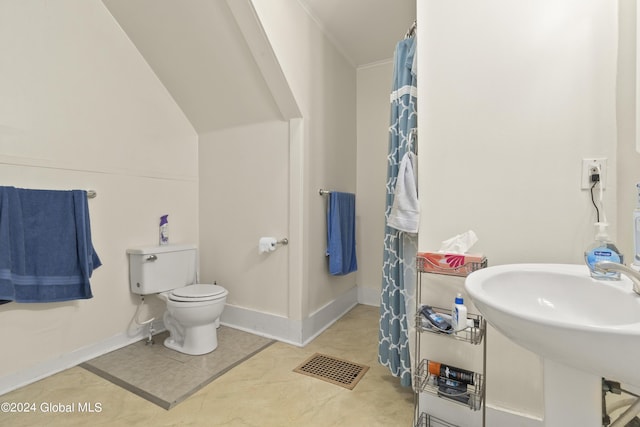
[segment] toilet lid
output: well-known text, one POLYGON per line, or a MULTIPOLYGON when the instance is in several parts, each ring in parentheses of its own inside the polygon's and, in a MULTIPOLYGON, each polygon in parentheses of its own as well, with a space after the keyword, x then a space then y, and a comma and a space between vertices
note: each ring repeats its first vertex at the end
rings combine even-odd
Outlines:
POLYGON ((176 289, 171 292, 170 296, 170 300, 187 302, 204 301, 220 298, 224 296, 228 293, 226 289, 218 285, 206 284, 195 284, 176 289))

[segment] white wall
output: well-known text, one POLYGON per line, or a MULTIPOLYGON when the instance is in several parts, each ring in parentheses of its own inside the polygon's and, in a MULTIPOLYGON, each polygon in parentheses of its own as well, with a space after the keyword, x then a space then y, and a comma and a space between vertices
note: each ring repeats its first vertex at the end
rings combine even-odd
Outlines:
MULTIPOLYGON (((346 59, 339 53, 296 0, 285 0, 277 2, 262 0, 253 0, 253 4, 302 113, 304 128, 302 169, 304 177, 302 203, 303 256, 302 303, 300 313, 303 320, 355 288, 355 274, 338 277, 328 275, 326 255, 326 200, 317 194, 320 188, 351 192, 356 192, 356 72, 346 59)), ((290 165, 294 170, 300 165, 290 165)))
POLYGON ((201 134, 224 128, 240 126, 279 118, 277 107, 252 53, 248 48, 228 6, 240 8, 249 0, 191 0, 185 1, 163 0, 102 0, 108 9, 188 118, 196 131, 201 134))
POLYGON ((279 246, 276 251, 265 254, 258 254, 258 239, 263 236, 272 236, 279 239, 288 236, 288 196, 289 182, 288 149, 288 122, 266 122, 257 124, 208 133, 200 136, 199 150, 200 190, 200 217, 201 281, 208 283, 215 281, 228 290, 227 304, 265 312, 280 316, 288 316, 288 246, 279 246))
MULTIPOLYGON (((481 240, 474 249, 486 254, 491 265, 521 262, 551 262, 582 263, 584 247, 593 239, 592 225, 595 215, 587 191, 580 190, 580 171, 582 157, 603 156, 609 159, 608 187, 604 197, 610 223, 616 219, 616 123, 615 119, 617 10, 615 2, 589 1, 540 1, 518 2, 491 0, 473 3, 457 0, 444 2, 427 0, 418 4, 420 170, 419 183, 422 212, 419 246, 421 250, 436 250, 444 239, 469 229, 475 230, 481 240)), ((490 328, 488 337, 487 400, 489 405, 538 417, 542 416, 541 365, 537 357, 515 345, 490 328)))
MULTIPOLYGON (((94 273, 91 281, 94 299, 68 302, 37 304, 7 304, 0 306, 0 334, 6 342, 0 355, 0 392, 16 387, 34 371, 47 374, 107 350, 94 346, 107 341, 114 346, 123 345, 141 336, 131 322, 138 300, 129 292, 127 246, 157 244, 159 215, 169 214, 171 242, 197 242, 198 228, 197 136, 188 121, 100 1, 72 0, 49 1, 35 0, 28 2, 0 1, 0 184, 31 188, 62 189, 96 189, 98 197, 89 201, 94 245, 103 263, 94 273)), ((152 314, 159 314, 158 305, 151 302, 152 314)))
POLYGON ((356 276, 358 287, 359 302, 379 306, 381 290, 385 216, 387 160, 390 111, 390 95, 393 72, 393 61, 388 61, 358 68, 357 76, 357 199, 358 225, 360 232, 357 237, 359 253, 359 269, 356 276))
POLYGON ((636 61, 636 2, 632 0, 620 0, 619 5, 619 42, 617 102, 618 112, 617 120, 618 126, 618 143, 617 147, 618 169, 618 187, 617 200, 618 214, 617 218, 618 230, 618 237, 617 241, 619 248, 625 255, 625 261, 630 264, 633 259, 633 227, 632 212, 637 203, 636 183, 640 182, 640 156, 635 148, 635 137, 637 130, 635 119, 636 106, 635 101, 636 87, 635 83, 636 61))

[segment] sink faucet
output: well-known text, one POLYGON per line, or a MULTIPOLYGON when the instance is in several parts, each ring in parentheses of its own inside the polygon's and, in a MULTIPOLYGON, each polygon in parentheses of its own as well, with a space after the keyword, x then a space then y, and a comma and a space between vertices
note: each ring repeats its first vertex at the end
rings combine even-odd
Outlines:
POLYGON ((619 272, 627 276, 631 280, 633 284, 633 288, 634 292, 640 295, 640 272, 632 269, 622 264, 608 261, 600 261, 595 264, 595 269, 605 272, 619 272))

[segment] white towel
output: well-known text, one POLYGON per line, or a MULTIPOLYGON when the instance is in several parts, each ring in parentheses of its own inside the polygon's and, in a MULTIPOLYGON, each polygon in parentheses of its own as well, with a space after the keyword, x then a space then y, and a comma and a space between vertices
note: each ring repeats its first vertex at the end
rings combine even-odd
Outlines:
POLYGON ((414 153, 409 151, 402 158, 394 191, 394 201, 387 221, 387 225, 398 230, 413 233, 417 233, 419 228, 420 210, 417 189, 417 158, 414 153))

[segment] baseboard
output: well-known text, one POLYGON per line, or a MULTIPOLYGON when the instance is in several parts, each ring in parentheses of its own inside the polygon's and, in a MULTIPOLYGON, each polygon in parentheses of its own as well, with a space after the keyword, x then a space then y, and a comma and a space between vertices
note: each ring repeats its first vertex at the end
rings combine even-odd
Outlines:
MULTIPOLYGON (((482 420, 482 410, 472 411, 467 408, 462 407, 457 403, 453 403, 427 392, 419 394, 419 400, 420 408, 427 408, 427 412, 431 415, 449 423, 462 426, 471 427, 479 427, 483 425, 482 420)), ((521 413, 487 404, 486 409, 486 421, 485 425, 493 427, 543 427, 544 423, 543 419, 530 414, 521 413)))
POLYGON ((357 299, 358 303, 371 306, 379 307, 380 305, 381 290, 378 288, 374 288, 362 286, 357 286, 357 299))
POLYGON ((487 406, 487 425, 498 427, 510 427, 514 426, 525 427, 544 427, 544 421, 542 418, 527 414, 512 411, 502 408, 493 407, 489 403, 487 406))
POLYGON ((303 321, 302 338, 303 346, 307 344, 342 317, 345 314, 358 304, 357 291, 357 287, 353 287, 348 291, 344 293, 339 297, 312 313, 308 318, 303 321))
POLYGON ((311 341, 339 319, 358 303, 357 294, 357 289, 354 287, 318 310, 302 321, 287 318, 279 315, 257 311, 252 309, 227 304, 221 317, 221 324, 272 339, 302 347, 311 341))
MULTIPOLYGON (((146 338, 143 328, 133 336, 126 333, 119 334, 107 339, 62 355, 54 359, 48 360, 16 373, 10 374, 0 378, 0 395, 4 394, 65 370, 102 355, 134 343, 146 338)), ((157 320, 154 324, 155 331, 160 332, 165 330, 163 323, 157 320)))
POLYGON ((220 318, 220 324, 268 338, 288 343, 297 346, 301 346, 302 340, 301 332, 302 328, 300 321, 292 320, 280 315, 272 314, 234 305, 226 304, 223 312, 220 318))

